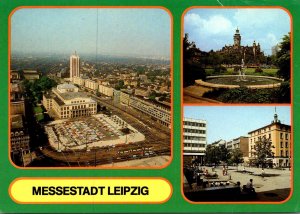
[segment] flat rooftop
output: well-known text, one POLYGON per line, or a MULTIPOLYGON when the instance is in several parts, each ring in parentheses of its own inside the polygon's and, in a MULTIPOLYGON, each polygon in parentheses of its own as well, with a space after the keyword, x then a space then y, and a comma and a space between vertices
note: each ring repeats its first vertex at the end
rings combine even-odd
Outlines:
POLYGON ((10 117, 11 121, 11 129, 14 129, 23 128, 23 120, 22 115, 14 115, 10 117))

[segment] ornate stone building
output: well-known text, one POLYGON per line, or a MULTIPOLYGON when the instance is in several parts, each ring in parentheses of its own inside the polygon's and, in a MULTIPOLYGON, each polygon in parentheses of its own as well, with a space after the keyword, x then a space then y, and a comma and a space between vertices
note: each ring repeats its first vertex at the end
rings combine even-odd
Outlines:
POLYGON ((252 45, 252 46, 247 45, 245 46, 241 45, 242 37, 240 33, 238 28, 237 28, 235 33, 233 36, 233 45, 225 45, 221 50, 217 51, 217 52, 221 53, 224 57, 226 64, 232 64, 230 57, 233 58, 237 59, 238 62, 241 62, 241 59, 244 59, 245 63, 248 64, 254 64, 261 63, 262 59, 263 56, 264 58, 264 54, 261 50, 260 44, 255 42, 255 39, 252 45), (228 62, 226 62, 226 58, 228 58, 228 62))

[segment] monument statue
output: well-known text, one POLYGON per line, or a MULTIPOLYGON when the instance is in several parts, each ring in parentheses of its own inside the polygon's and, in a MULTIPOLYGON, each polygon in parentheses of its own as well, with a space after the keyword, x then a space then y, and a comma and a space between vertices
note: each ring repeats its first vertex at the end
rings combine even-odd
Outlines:
POLYGON ((239 75, 238 73, 238 78, 239 79, 235 80, 239 82, 240 81, 246 81, 246 79, 244 67, 245 63, 244 64, 244 60, 242 57, 241 65, 238 71, 239 75))

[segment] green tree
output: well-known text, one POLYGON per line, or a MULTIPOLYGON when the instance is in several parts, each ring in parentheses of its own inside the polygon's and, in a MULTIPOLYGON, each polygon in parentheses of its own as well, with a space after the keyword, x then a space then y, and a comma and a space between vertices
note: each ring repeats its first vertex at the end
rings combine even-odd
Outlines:
POLYGON ((290 51, 291 47, 290 40, 290 34, 287 34, 289 35, 285 35, 282 39, 282 41, 280 44, 280 49, 277 54, 276 57, 276 62, 279 69, 277 73, 278 76, 284 78, 285 80, 289 80, 290 78, 290 70, 291 72, 290 65, 290 51))
POLYGON ((218 155, 216 155, 217 151, 217 149, 218 147, 210 145, 208 145, 205 152, 205 162, 208 164, 219 164, 220 160, 218 155))
POLYGON ((152 91, 149 96, 148 98, 151 100, 156 100, 154 99, 158 96, 156 92, 154 91, 152 91))
POLYGON ((220 164, 221 161, 225 163, 228 163, 228 161, 230 158, 230 154, 227 148, 223 145, 218 146, 208 145, 206 149, 205 155, 205 159, 206 163, 211 164, 216 164, 216 165, 220 164))
POLYGON ((253 162, 256 166, 260 166, 259 165, 263 168, 268 164, 269 164, 273 161, 271 160, 274 156, 274 152, 272 152, 272 148, 274 148, 271 141, 269 139, 263 138, 262 139, 256 142, 255 141, 254 150, 252 153, 254 155, 254 159, 253 162))
POLYGON ((123 80, 119 80, 118 84, 115 86, 115 89, 118 90, 122 89, 124 86, 124 81, 123 80))
POLYGON ((196 46, 194 42, 190 42, 188 39, 188 34, 185 34, 185 36, 183 40, 183 83, 184 87, 188 86, 189 85, 193 85, 197 79, 205 79, 206 77, 205 70, 202 68, 201 63, 201 52, 196 46))
POLYGON ((219 155, 220 159, 219 157, 220 161, 221 161, 225 163, 228 163, 229 159, 230 159, 231 155, 229 151, 225 146, 226 145, 221 145, 218 147, 218 151, 217 155, 219 155))
POLYGON ((243 155, 242 151, 238 148, 234 149, 231 152, 231 158, 230 160, 231 162, 236 164, 237 166, 237 170, 238 168, 238 164, 242 163, 244 162, 243 155))

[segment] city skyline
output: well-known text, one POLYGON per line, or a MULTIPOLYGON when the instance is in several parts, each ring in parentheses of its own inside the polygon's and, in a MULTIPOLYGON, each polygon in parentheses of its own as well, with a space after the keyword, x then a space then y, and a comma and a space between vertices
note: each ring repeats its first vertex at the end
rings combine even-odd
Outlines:
POLYGON ((219 50, 224 46, 233 44, 233 36, 237 28, 239 29, 242 38, 241 45, 246 46, 252 46, 254 40, 260 43, 262 51, 266 54, 270 56, 272 47, 278 44, 284 36, 290 32, 290 18, 287 12, 282 9, 273 8, 265 9, 267 8, 241 9, 202 9, 192 9, 187 12, 184 17, 184 33, 189 33, 189 41, 194 41, 197 47, 202 51, 219 50))
POLYGON ((79 8, 73 9, 59 8, 55 9, 45 8, 34 9, 30 8, 24 8, 16 11, 11 17, 11 50, 12 54, 19 53, 26 53, 30 54, 39 53, 43 53, 72 54, 75 50, 80 54, 84 54, 126 56, 131 56, 148 57, 166 59, 170 59, 171 23, 171 18, 167 12, 158 8, 126 8, 122 9, 118 8, 79 8))
MULTIPOLYGON (((275 110, 275 106, 259 106, 261 107, 253 106, 211 106, 207 107, 191 106, 184 106, 184 117, 189 118, 206 120, 207 124, 207 143, 210 144, 221 139, 228 141, 241 136, 247 136, 249 132, 267 125, 271 123, 274 118, 275 110)), ((291 125, 290 106, 276 106, 276 112, 280 121, 284 124, 291 125)))

